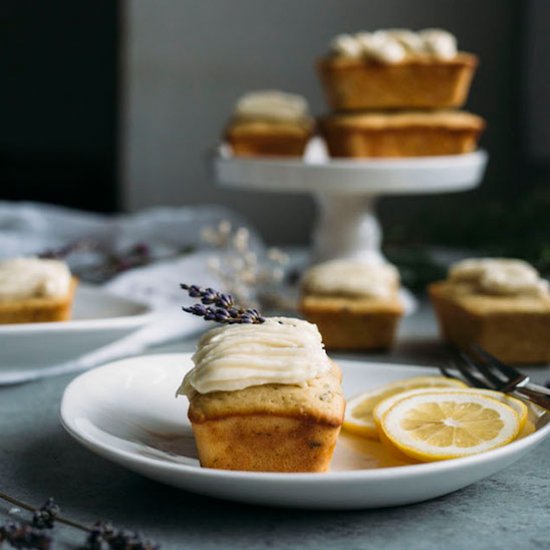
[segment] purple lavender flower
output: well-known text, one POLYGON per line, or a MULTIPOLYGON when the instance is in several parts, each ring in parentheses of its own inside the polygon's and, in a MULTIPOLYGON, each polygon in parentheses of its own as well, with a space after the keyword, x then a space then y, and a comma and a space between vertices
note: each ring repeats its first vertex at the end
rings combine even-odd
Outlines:
POLYGON ((83 550, 159 550, 160 546, 150 541, 143 539, 139 533, 123 529, 119 530, 115 529, 110 523, 97 522, 94 526, 89 535, 83 550))
POLYGON ((32 526, 41 529, 52 529, 54 526, 56 518, 59 515, 60 509, 59 507, 51 496, 42 507, 34 512, 32 520, 32 526))
POLYGON ((203 289, 196 285, 180 284, 181 288, 187 291, 188 295, 193 298, 199 298, 201 303, 186 307, 182 307, 183 311, 202 317, 208 321, 213 321, 224 324, 259 324, 265 321, 257 309, 249 308, 243 308, 235 305, 233 297, 229 294, 225 294, 210 288, 203 289))
POLYGON ((51 537, 45 532, 30 525, 23 524, 16 522, 10 522, 0 527, 0 545, 5 541, 15 548, 21 549, 38 550, 50 550, 52 542, 51 537))

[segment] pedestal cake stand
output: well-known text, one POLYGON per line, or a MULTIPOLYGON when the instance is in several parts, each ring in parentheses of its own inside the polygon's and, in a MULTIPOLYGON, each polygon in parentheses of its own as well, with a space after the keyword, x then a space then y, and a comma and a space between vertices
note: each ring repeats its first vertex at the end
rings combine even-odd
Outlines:
POLYGON ((232 157, 229 151, 222 147, 214 162, 215 173, 218 184, 224 187, 279 193, 312 193, 319 206, 319 214, 313 236, 313 261, 321 261, 337 258, 352 258, 376 261, 384 261, 381 249, 382 231, 376 216, 375 205, 378 197, 384 195, 427 194, 464 191, 477 187, 481 181, 486 167, 488 155, 482 150, 460 155, 428 157, 353 160, 328 158, 323 143, 318 140, 312 142, 303 159, 242 158, 232 157))

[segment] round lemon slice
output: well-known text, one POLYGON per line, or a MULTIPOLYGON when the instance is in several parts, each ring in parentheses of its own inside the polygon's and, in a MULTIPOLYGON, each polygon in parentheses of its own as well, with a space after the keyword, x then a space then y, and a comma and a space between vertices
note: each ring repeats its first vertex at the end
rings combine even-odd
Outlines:
POLYGON ((431 392, 437 393, 450 391, 457 392, 467 392, 475 394, 487 395, 508 405, 517 413, 520 425, 519 431, 523 430, 529 415, 529 409, 527 405, 520 400, 501 392, 475 388, 452 388, 452 389, 440 388, 424 388, 411 390, 391 396, 383 400, 376 405, 373 411, 373 418, 376 426, 380 431, 382 418, 390 408, 402 399, 415 395, 431 392))
POLYGON ((399 393, 417 388, 425 388, 448 387, 464 388, 467 386, 460 381, 454 379, 441 376, 424 376, 399 380, 367 391, 355 397, 348 401, 343 425, 343 429, 366 437, 378 439, 378 430, 373 418, 373 410, 378 403, 389 397, 399 393))
POLYGON ((389 441, 405 454, 423 461, 435 461, 463 457, 488 451, 507 444, 517 437, 520 429, 520 420, 518 415, 509 405, 490 396, 472 392, 428 392, 401 399, 382 416, 381 427, 389 441))

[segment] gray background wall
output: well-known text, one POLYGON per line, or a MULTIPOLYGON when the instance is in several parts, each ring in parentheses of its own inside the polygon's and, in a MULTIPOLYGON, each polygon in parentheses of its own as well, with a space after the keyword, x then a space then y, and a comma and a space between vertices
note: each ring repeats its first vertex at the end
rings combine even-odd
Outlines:
POLYGON ((489 125, 483 144, 489 149, 492 160, 485 184, 480 191, 453 197, 392 198, 384 201, 381 214, 386 225, 405 219, 414 225, 416 217, 426 211, 456 210, 456 204, 466 204, 475 196, 505 192, 510 183, 516 148, 514 113, 518 78, 515 49, 519 25, 516 2, 505 0, 203 0, 128 0, 124 6, 125 42, 122 64, 124 69, 122 142, 123 207, 131 210, 159 204, 179 205, 212 202, 223 203, 243 212, 271 243, 306 243, 314 215, 313 203, 309 197, 224 191, 215 187, 207 169, 206 153, 216 142, 235 100, 249 89, 278 88, 307 95, 316 114, 326 110, 313 66, 314 60, 325 51, 331 37, 343 31, 370 30, 387 27, 409 27, 415 29, 434 26, 446 28, 458 35, 461 49, 478 53, 482 62, 471 93, 468 108, 486 117, 489 125))

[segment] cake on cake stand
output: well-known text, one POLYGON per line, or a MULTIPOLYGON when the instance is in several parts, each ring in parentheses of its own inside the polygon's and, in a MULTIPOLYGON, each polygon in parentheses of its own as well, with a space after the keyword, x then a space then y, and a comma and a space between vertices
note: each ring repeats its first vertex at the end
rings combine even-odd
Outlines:
POLYGON ((303 159, 280 158, 233 158, 228 148, 222 146, 214 161, 215 176, 218 184, 224 187, 279 193, 313 193, 319 207, 319 216, 314 230, 312 260, 316 262, 339 258, 351 258, 377 262, 384 261, 381 249, 382 231, 376 216, 375 206, 378 196, 391 195, 444 193, 470 190, 478 186, 482 179, 487 162, 488 154, 482 150, 464 154, 448 156, 380 159, 329 159, 322 139, 313 139, 303 159))

